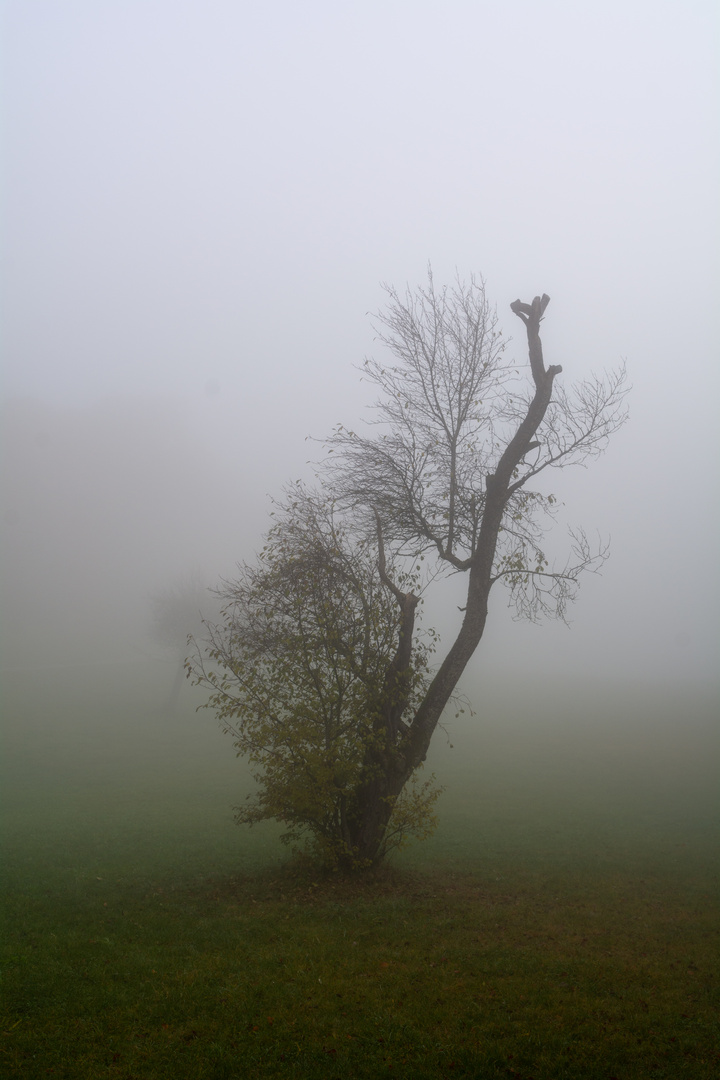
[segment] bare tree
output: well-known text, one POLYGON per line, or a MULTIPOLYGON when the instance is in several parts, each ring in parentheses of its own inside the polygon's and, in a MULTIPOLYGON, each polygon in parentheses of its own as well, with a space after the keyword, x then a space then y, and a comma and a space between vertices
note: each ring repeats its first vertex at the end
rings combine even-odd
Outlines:
MULTIPOLYGON (((481 278, 437 291, 430 272, 427 286, 400 297, 394 288, 386 287, 390 304, 375 318, 380 342, 394 355, 394 365, 367 359, 364 375, 382 391, 374 410, 378 434, 368 437, 341 427, 331 436, 327 468, 336 499, 377 519, 379 535, 398 552, 415 559, 430 552, 447 571, 467 573, 467 595, 461 627, 421 701, 371 774, 358 841, 361 850, 370 852, 382 834, 388 808, 425 757, 438 722, 485 630, 490 591, 498 582, 507 586, 519 614, 536 620, 541 614, 563 618, 583 572, 596 571, 608 555, 604 545, 593 551, 583 531, 572 533, 572 558, 560 568, 551 567, 542 542, 557 505, 554 497, 531 488, 531 482, 547 469, 580 464, 599 454, 625 419, 625 369, 584 381, 568 391, 555 388, 561 365, 545 366, 539 328, 550 299, 547 295, 511 305, 511 310, 525 324, 532 382, 522 381, 506 356, 495 313, 490 309, 481 278)), ((402 611, 411 608, 418 598, 393 589, 402 611)))

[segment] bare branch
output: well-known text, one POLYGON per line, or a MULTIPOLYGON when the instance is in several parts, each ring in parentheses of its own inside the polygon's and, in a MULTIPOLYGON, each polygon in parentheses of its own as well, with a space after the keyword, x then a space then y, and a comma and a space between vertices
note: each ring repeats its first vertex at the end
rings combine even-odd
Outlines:
POLYGON ((430 273, 427 287, 402 298, 388 285, 389 308, 375 317, 378 340, 390 350, 398 363, 390 365, 368 358, 363 368, 364 375, 381 389, 383 397, 376 403, 374 424, 382 428, 380 438, 365 438, 340 426, 327 444, 333 457, 326 462, 333 488, 344 504, 374 506, 381 514, 388 539, 401 542, 418 551, 431 548, 454 569, 468 570, 476 542, 485 494, 485 477, 494 452, 488 437, 494 404, 512 370, 503 358, 504 344, 496 328, 497 318, 486 300, 482 279, 472 279, 468 285, 458 280, 453 289, 436 290, 430 273))
POLYGON ((537 549, 530 552, 526 543, 519 545, 515 559, 508 559, 505 565, 499 568, 492 582, 504 579, 509 588, 510 594, 509 604, 515 608, 515 617, 537 623, 544 617, 560 619, 567 623, 567 608, 576 598, 581 576, 586 572, 599 573, 609 555, 609 544, 601 542, 593 549, 583 529, 570 530, 571 544, 571 556, 560 570, 549 568, 542 552, 537 549))

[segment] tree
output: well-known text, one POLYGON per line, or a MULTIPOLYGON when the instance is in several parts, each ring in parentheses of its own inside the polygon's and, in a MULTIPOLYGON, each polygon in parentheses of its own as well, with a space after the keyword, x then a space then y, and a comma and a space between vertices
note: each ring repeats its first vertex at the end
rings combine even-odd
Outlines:
MULTIPOLYGON (((430 273, 427 286, 403 296, 386 286, 389 304, 376 318, 377 335, 395 362, 365 361, 364 376, 380 389, 373 422, 378 431, 363 435, 339 426, 331 436, 320 472, 332 510, 320 528, 286 506, 260 569, 244 568, 236 591, 226 595, 244 607, 241 618, 229 613, 221 646, 210 653, 225 673, 211 678, 200 665, 194 675, 214 688, 211 703, 226 721, 240 715, 239 749, 249 729, 264 731, 251 702, 253 650, 265 647, 257 614, 265 591, 275 612, 278 597, 299 605, 294 624, 301 636, 275 635, 277 706, 262 768, 270 777, 279 737, 293 741, 301 719, 319 718, 316 689, 299 677, 291 658, 297 648, 328 649, 327 632, 338 643, 333 656, 354 671, 369 638, 373 660, 361 678, 364 688, 345 715, 353 743, 352 768, 343 774, 345 811, 334 826, 346 863, 372 864, 382 857, 403 790, 424 761, 434 732, 483 633, 492 586, 504 583, 519 614, 534 620, 544 615, 563 618, 583 572, 597 570, 607 556, 606 546, 593 550, 583 531, 572 532, 572 555, 560 569, 550 565, 543 540, 557 508, 555 497, 529 485, 545 472, 584 462, 600 453, 625 418, 625 370, 583 381, 569 391, 556 384, 560 365, 545 366, 539 330, 549 299, 546 295, 510 306, 527 331, 531 381, 509 362, 480 278, 437 291, 430 273), (427 653, 414 628, 422 587, 444 573, 467 574, 467 596, 457 636, 431 678, 427 653), (244 688, 239 700, 231 691, 240 670, 244 688), (352 567, 357 581, 349 604, 348 584, 352 567), (333 629, 349 617, 353 632, 333 629), (298 587, 295 575, 310 564, 298 587)), ((255 815, 293 819, 286 809, 278 813, 276 784, 274 797, 255 803, 255 815)), ((327 757, 328 776, 336 783, 334 749, 327 757)), ((285 784, 291 802, 300 781, 285 784)), ((317 817, 306 816, 305 825, 317 830, 317 817)), ((263 673, 265 652, 255 657, 263 673)))
MULTIPOLYGON (((233 737, 237 750, 252 764, 259 789, 236 811, 237 822, 250 824, 272 817, 288 826, 283 839, 294 843, 309 837, 311 849, 327 864, 349 866, 359 862, 357 828, 363 817, 363 785, 382 746, 396 739, 404 708, 419 704, 427 687, 432 635, 414 635, 415 599, 399 614, 384 554, 378 562, 378 541, 359 533, 329 499, 297 483, 274 509, 275 520, 256 563, 239 565, 239 576, 216 591, 223 604, 219 624, 208 623, 204 651, 199 647, 188 663, 189 674, 212 690, 207 706, 216 711, 224 731, 233 737)), ((411 835, 425 835, 433 825, 432 806, 439 793, 431 781, 410 786, 392 808, 392 821, 384 831, 376 858, 411 835)), ((407 588, 416 581, 398 568, 396 577, 407 588)))

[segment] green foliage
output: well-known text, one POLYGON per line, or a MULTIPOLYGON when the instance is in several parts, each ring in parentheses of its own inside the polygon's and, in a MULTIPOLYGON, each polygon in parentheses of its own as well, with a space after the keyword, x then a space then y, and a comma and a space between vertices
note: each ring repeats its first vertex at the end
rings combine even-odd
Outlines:
MULTIPOLYGON (((286 825, 284 841, 308 850, 328 866, 362 861, 353 842, 351 822, 359 816, 368 783, 382 766, 378 763, 389 734, 382 718, 386 675, 397 648, 400 618, 397 600, 380 579, 376 539, 358 534, 323 496, 296 485, 276 509, 274 523, 256 563, 239 566, 239 576, 218 590, 223 604, 218 625, 209 625, 204 656, 200 647, 188 662, 188 675, 211 691, 206 707, 216 712, 224 731, 233 737, 237 753, 250 761, 258 789, 236 810, 237 823, 250 825, 271 818, 286 825)), ((413 836, 427 836, 435 823, 431 809, 440 792, 431 781, 410 783, 398 798, 391 797, 392 815, 377 857, 413 836)), ((410 667, 402 673, 406 708, 413 711, 426 689, 433 638, 416 640, 410 667)), ((393 578, 406 590, 414 584, 413 576, 393 566, 393 578)))

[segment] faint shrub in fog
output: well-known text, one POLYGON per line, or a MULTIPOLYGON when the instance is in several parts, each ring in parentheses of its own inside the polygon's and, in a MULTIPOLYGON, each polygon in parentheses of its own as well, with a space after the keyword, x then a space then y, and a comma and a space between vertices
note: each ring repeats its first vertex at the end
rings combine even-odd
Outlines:
POLYGON ((189 649, 189 639, 201 632, 204 617, 214 617, 218 611, 214 595, 203 582, 199 572, 193 572, 169 586, 156 592, 150 597, 151 611, 151 630, 153 638, 168 651, 175 666, 173 681, 165 707, 172 712, 176 708, 183 681, 184 665, 189 649))

